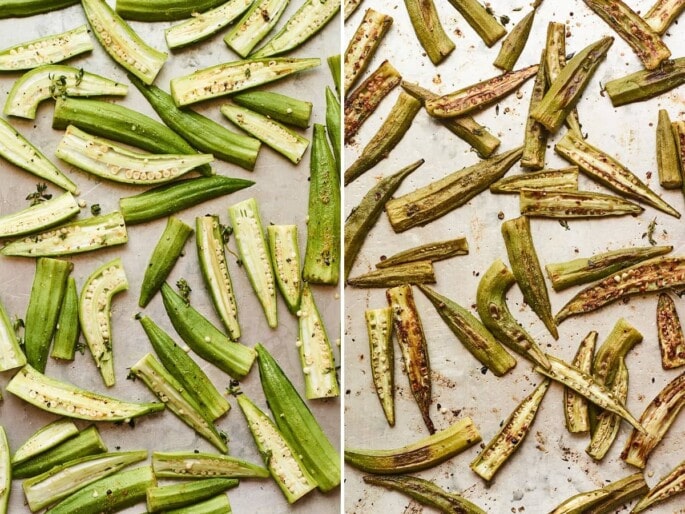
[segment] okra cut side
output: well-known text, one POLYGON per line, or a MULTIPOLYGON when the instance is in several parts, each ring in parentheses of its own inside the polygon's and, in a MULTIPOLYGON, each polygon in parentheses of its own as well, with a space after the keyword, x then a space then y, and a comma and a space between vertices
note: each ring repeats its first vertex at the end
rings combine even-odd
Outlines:
POLYGON ((469 252, 468 242, 464 236, 459 238, 432 242, 424 244, 401 251, 388 257, 382 256, 380 261, 375 266, 380 269, 392 266, 427 260, 433 262, 447 259, 454 256, 467 255, 469 252))
POLYGON ((300 307, 302 292, 301 267, 297 225, 268 225, 267 230, 267 238, 277 286, 291 314, 296 314, 300 307))
POLYGON ((653 70, 641 70, 628 75, 611 80, 604 84, 606 91, 614 107, 642 101, 652 98, 669 91, 685 83, 685 57, 680 57, 663 63, 659 69, 653 70))
POLYGON ((21 367, 26 364, 26 357, 20 345, 12 323, 2 302, 0 300, 0 371, 7 371, 16 368, 21 367))
POLYGON ((535 190, 521 190, 519 196, 519 209, 521 214, 530 217, 538 217, 564 219, 576 219, 632 215, 637 215, 644 211, 643 207, 623 198, 592 191, 557 191, 535 190))
MULTIPOLYGON (((15 71, 28 69, 47 64, 55 64, 66 60, 72 57, 93 50, 93 44, 88 32, 88 26, 85 24, 62 33, 54 34, 33 40, 24 42, 5 49, 0 50, 0 71, 15 71), (32 50, 39 44, 45 51, 38 53, 32 50)), ((41 0, 33 0, 32 3, 50 7, 57 2, 46 3, 41 0)), ((19 3, 27 3, 22 0, 19 0, 19 3)), ((75 0, 70 3, 79 3, 75 0)))
POLYGON ((658 120, 656 132, 656 145, 657 167, 659 178, 659 182, 662 187, 668 189, 674 189, 681 188, 683 184, 681 165, 681 159, 679 158, 678 147, 668 112, 664 109, 660 109, 658 115, 658 120))
POLYGON ((80 334, 80 324, 78 314, 79 302, 76 284, 74 277, 70 276, 67 281, 66 289, 64 294, 54 335, 53 345, 50 355, 53 359, 74 360, 76 348, 80 334))
POLYGON ((60 195, 21 210, 0 217, 0 238, 16 237, 44 230, 64 222, 76 215, 81 209, 71 192, 66 192, 60 195))
POLYGON ((60 418, 42 427, 31 435, 20 447, 15 450, 11 460, 13 467, 32 458, 44 452, 77 435, 79 430, 72 420, 65 418, 60 418))
POLYGON ((672 369, 685 365, 685 337, 683 333, 682 327, 675 303, 671 296, 666 293, 660 293, 657 305, 657 315, 656 319, 657 327, 657 332, 661 355, 661 360, 663 369, 672 369))
POLYGON ((547 90, 548 68, 546 60, 547 50, 542 49, 538 69, 534 82, 528 106, 528 114, 526 120, 524 136, 523 154, 521 160, 521 166, 527 170, 540 170, 544 168, 547 145, 549 134, 548 130, 531 115, 539 103, 544 97, 547 90))
POLYGON ((468 23, 477 33, 488 47, 492 46, 507 33, 506 29, 502 26, 483 4, 476 0, 449 0, 452 5, 464 18, 468 23))
POLYGON ((682 494, 685 490, 685 482, 682 480, 685 475, 685 460, 671 470, 666 476, 662 477, 659 481, 635 506, 631 512, 636 513, 640 512, 654 505, 667 500, 674 496, 682 494))
POLYGON ((443 61, 454 49, 455 45, 447 35, 444 30, 440 21, 435 5, 432 0, 405 0, 405 5, 416 36, 432 63, 436 65, 443 61))
POLYGON ((658 34, 663 35, 671 25, 685 9, 685 3, 681 0, 656 0, 650 9, 642 17, 652 30, 658 34))
POLYGON ((0 427, 0 511, 4 514, 7 512, 12 479, 12 473, 10 459, 10 449, 5 430, 1 425, 0 427))
POLYGON ((222 0, 116 0, 116 11, 123 19, 148 22, 161 21, 171 21, 187 19, 195 15, 216 7, 222 3, 222 0))
POLYGON ((149 487, 146 492, 146 504, 148 512, 167 512, 173 509, 183 509, 192 504, 201 501, 211 498, 231 488, 238 486, 240 482, 236 479, 218 478, 203 478, 205 479, 188 481, 167 485, 160 485, 149 487))
POLYGON ((392 342, 392 331, 393 313, 390 307, 365 310, 365 316, 369 346, 369 351, 374 388, 381 404, 386 419, 391 427, 395 425, 394 388, 394 348, 392 342))
POLYGON ((610 514, 614 512, 625 504, 636 498, 642 497, 648 492, 649 488, 642 473, 635 473, 624 478, 607 484, 602 490, 609 493, 606 497, 585 510, 584 513, 591 514, 610 514))
POLYGON ((369 8, 365 13, 363 18, 349 42, 344 55, 343 97, 346 97, 359 78, 363 75, 378 47, 393 23, 392 17, 369 8))
POLYGON ((290 0, 255 0, 239 21, 235 24, 224 38, 224 42, 236 53, 245 58, 251 53, 254 48, 270 31, 276 24, 282 15, 290 0))
MULTIPOLYGON (((571 433, 582 433, 589 432, 591 428, 589 408, 587 399, 570 388, 565 386, 563 393, 563 403, 566 426, 567 430, 571 433)), ((591 374, 598 334, 596 331, 590 331, 580 343, 573 360, 570 364, 587 374, 591 374)))
POLYGON ((162 478, 201 478, 207 476, 223 478, 268 478, 270 474, 267 469, 257 465, 232 456, 205 452, 185 451, 173 451, 169 452, 155 451, 152 455, 152 464, 155 476, 162 478))
POLYGON ((424 260, 372 270, 364 274, 348 278, 346 284, 352 287, 363 288, 393 287, 408 283, 417 284, 432 284, 436 283, 436 275, 431 261, 424 260))

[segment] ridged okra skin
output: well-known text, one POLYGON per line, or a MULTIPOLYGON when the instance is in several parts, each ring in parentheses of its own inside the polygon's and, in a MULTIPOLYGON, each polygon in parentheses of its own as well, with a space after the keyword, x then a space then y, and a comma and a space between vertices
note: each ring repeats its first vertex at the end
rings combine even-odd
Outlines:
POLYGON ((326 130, 335 160, 339 175, 342 170, 341 150, 342 140, 341 111, 340 100, 332 90, 327 85, 326 90, 326 130))
POLYGON ((75 278, 70 276, 68 279, 54 336, 53 346, 50 356, 57 359, 72 360, 74 359, 76 348, 80 333, 80 326, 78 314, 79 301, 75 278))
POLYGON ((47 229, 66 221, 77 214, 80 210, 77 202, 73 195, 67 191, 61 195, 29 207, 4 216, 0 216, 0 238, 20 236, 47 229))
POLYGON ((645 481, 642 473, 635 473, 624 478, 607 484, 602 490, 609 493, 606 497, 583 511, 583 514, 611 514, 625 504, 635 498, 643 496, 648 492, 649 488, 645 481))
MULTIPOLYGON (((563 398, 563 403, 566 425, 567 430, 572 433, 580 433, 589 432, 591 427, 589 411, 589 406, 586 398, 568 387, 564 387, 563 398)), ((591 331, 581 342, 571 363, 575 367, 589 375, 592 373, 592 365, 594 358, 596 343, 599 334, 595 331, 591 331)), ((625 403, 625 398, 621 400, 625 403)))
MULTIPOLYGON (((506 36, 502 43, 499 54, 493 63, 493 65, 503 70, 512 71, 527 42, 535 17, 537 5, 534 5, 534 9, 521 19, 506 36)), ((537 4, 541 3, 540 0, 537 4)))
POLYGON ((249 91, 233 95, 231 99, 234 103, 285 124, 301 128, 305 128, 309 127, 312 112, 313 104, 308 101, 302 100, 271 91, 249 91))
POLYGON ((300 307, 302 292, 301 266, 297 227, 296 225, 269 225, 267 228, 268 242, 271 259, 278 288, 291 314, 296 314, 300 307))
POLYGON ((77 0, 56 0, 48 2, 41 0, 3 0, 2 7, 2 11, 0 11, 0 18, 23 17, 27 17, 65 8, 80 2, 77 0))
POLYGON ((365 310, 365 316, 369 345, 369 351, 372 375, 375 389, 388 423, 391 427, 395 425, 394 390, 394 349, 392 341, 392 309, 388 307, 365 310))
POLYGON ((124 19, 149 22, 160 21, 171 21, 189 18, 196 13, 200 13, 217 6, 226 0, 116 0, 116 11, 124 19))
MULTIPOLYGON (((14 46, 0 50, 0 71, 14 71, 28 69, 43 65, 52 64, 64 61, 72 57, 93 50, 93 44, 88 32, 88 26, 85 24, 62 33, 53 34, 33 40, 24 42, 14 46), (44 48, 43 52, 37 54, 31 49, 38 45, 44 48)), ((52 5, 41 0, 33 1, 33 3, 45 6, 52 5)), ((28 0, 8 0, 13 1, 25 2, 28 0)))
POLYGON ((175 509, 166 510, 166 514, 229 514, 232 512, 230 502, 227 495, 224 492, 205 500, 175 509))
POLYGON ((5 430, 1 425, 0 428, 0 514, 6 514, 8 506, 12 479, 12 472, 10 460, 10 449, 5 430))
POLYGON ((642 101, 652 98, 677 87, 685 82, 685 56, 665 62, 658 70, 641 70, 625 76, 608 81, 605 85, 605 89, 614 107, 642 101))
POLYGON ((376 268, 380 269, 401 264, 415 263, 421 261, 428 261, 432 263, 438 261, 447 259, 455 256, 466 255, 469 253, 468 243, 465 237, 447 240, 431 242, 407 249, 387 257, 381 257, 381 260, 376 263, 376 268))
POLYGON ((432 63, 436 65, 443 61, 455 48, 455 44, 449 39, 442 26, 435 6, 432 0, 405 0, 405 6, 407 10, 417 38, 421 44, 432 63))
POLYGON ((32 458, 57 446, 61 443, 79 434, 79 430, 72 420, 66 418, 62 418, 45 425, 29 436, 21 446, 15 450, 11 460, 13 467, 32 458))
POLYGON ((436 278, 433 266, 430 261, 425 260, 404 264, 400 264, 383 268, 376 269, 364 274, 347 279, 347 284, 352 287, 364 288, 385 287, 394 287, 409 283, 416 284, 432 284, 436 282, 436 278))
POLYGON ((660 109, 658 115, 658 120, 656 132, 656 143, 657 169, 659 177, 659 183, 663 188, 672 189, 676 189, 682 187, 683 183, 682 173, 677 143, 668 112, 664 109, 660 109))
POLYGON ((270 31, 276 24, 280 18, 288 4, 290 0, 255 0, 251 6, 243 16, 232 28, 224 38, 224 42, 234 51, 244 59, 251 53, 254 48, 270 31))
POLYGON ((19 344, 16 333, 5 308, 0 300, 0 371, 6 371, 23 366, 26 362, 26 357, 19 344))
POLYGON ((477 0, 448 0, 459 12, 483 40, 488 47, 492 46, 506 34, 506 30, 486 8, 484 5, 477 0))

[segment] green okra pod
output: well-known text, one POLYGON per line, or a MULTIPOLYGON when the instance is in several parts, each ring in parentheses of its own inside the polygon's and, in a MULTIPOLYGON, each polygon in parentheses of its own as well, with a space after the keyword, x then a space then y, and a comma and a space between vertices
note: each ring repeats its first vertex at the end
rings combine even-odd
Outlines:
POLYGON ((16 333, 4 306, 0 300, 0 371, 6 371, 26 365, 26 357, 19 343, 16 333))
POLYGON ((584 0, 585 4, 589 7, 613 29, 633 50, 647 70, 654 70, 665 60, 671 56, 671 52, 658 34, 652 30, 648 23, 642 18, 625 3, 621 0, 584 0))
POLYGON ((581 514, 589 508, 603 500, 609 496, 610 492, 603 489, 599 489, 577 494, 569 498, 556 507, 550 514, 581 514))
POLYGON ((12 471, 10 461, 10 449, 5 430, 1 425, 0 427, 0 513, 6 514, 9 503, 9 497, 11 489, 12 475, 12 471))
POLYGON ((373 270, 364 274, 347 279, 347 284, 353 287, 365 288, 388 287, 398 286, 406 283, 421 284, 423 283, 434 284, 436 281, 435 273, 431 261, 417 261, 405 264, 401 264, 373 270))
POLYGON ((526 302, 542 321, 554 338, 558 339, 558 333, 551 310, 551 305, 537 254, 532 237, 529 218, 525 216, 503 222, 501 228, 512 271, 526 302))
POLYGON ((661 355, 661 361, 663 369, 672 369, 685 365, 685 338, 678 313, 673 299, 666 293, 661 293, 658 300, 656 321, 658 337, 661 355))
POLYGON ((66 221, 77 214, 80 210, 77 202, 73 195, 68 191, 60 195, 18 211, 0 217, 0 237, 14 237, 24 235, 38 231, 45 230, 66 221))
POLYGON ((449 493, 433 482, 409 475, 389 476, 381 476, 368 475, 363 477, 365 483, 384 487, 388 489, 397 491, 423 504, 445 513, 480 514, 485 514, 485 511, 465 498, 457 494, 449 493))
POLYGON ((328 87, 326 87, 326 131, 334 156, 339 175, 342 170, 341 150, 342 140, 341 111, 340 101, 334 92, 328 87))
POLYGON ((428 349, 421 321, 414 300, 411 285, 405 284, 391 288, 386 291, 386 297, 392 312, 392 318, 396 336, 401 352, 405 371, 409 380, 409 385, 424 422, 430 434, 435 434, 435 428, 430 416, 430 410, 432 390, 428 349))
POLYGON ((678 152, 678 148, 668 113, 665 109, 660 109, 658 115, 658 120, 656 132, 656 145, 657 167, 659 178, 659 182, 662 187, 668 189, 677 189, 682 187, 683 183, 680 160, 678 152))
POLYGON ((586 218, 631 215, 637 215, 644 211, 642 207, 621 197, 588 191, 563 191, 531 190, 525 189, 520 192, 520 213, 525 216, 534 217, 557 218, 565 219, 574 218, 586 218))
POLYGON ((577 191, 578 187, 578 169, 575 165, 564 169, 543 170, 505 177, 492 184, 489 189, 491 193, 518 193, 522 190, 567 191, 577 191))
POLYGON ((478 34, 489 48, 506 34, 506 30, 487 9, 477 0, 449 0, 451 4, 455 7, 470 25, 478 34))
POLYGON ((302 275, 303 280, 311 283, 333 285, 338 283, 341 263, 340 228, 341 193, 340 178, 333 155, 326 139, 326 130, 323 125, 315 124, 311 151, 306 245, 302 275))
POLYGON ((162 512, 174 509, 182 508, 197 502, 211 498, 229 489, 239 485, 239 480, 235 479, 221 478, 205 478, 203 479, 183 482, 169 485, 153 486, 147 489, 146 494, 146 504, 148 512, 162 512))
POLYGON ((614 107, 649 99, 671 90, 685 83, 685 56, 662 63, 661 68, 654 70, 641 70, 633 73, 607 82, 604 87, 614 107))
POLYGON ((117 0, 116 9, 119 15, 126 19, 149 22, 156 21, 169 21, 185 19, 190 17, 198 13, 217 6, 223 0, 117 0))
POLYGON ((344 184, 348 184, 376 165, 387 156, 399 143, 409 129, 416 115, 421 107, 421 102, 409 94, 402 92, 385 120, 376 133, 362 151, 358 158, 344 171, 344 184))
POLYGON ((522 148, 517 148, 500 154, 448 175, 401 197, 392 199, 386 203, 385 207, 388 218, 395 232, 402 232, 416 226, 422 226, 444 215, 458 207, 466 203, 479 193, 486 189, 494 182, 502 177, 521 156, 522 148))
POLYGON ((302 100, 271 91, 249 91, 240 93, 231 96, 231 100, 235 103, 279 122, 301 128, 305 128, 309 127, 313 105, 311 102, 302 100))
POLYGON ((531 335, 527 333, 515 319, 508 308, 506 301, 506 294, 516 281, 512 273, 501 260, 497 259, 482 276, 477 289, 477 300, 476 304, 479 316, 483 324, 497 340, 509 348, 537 365, 546 368, 550 366, 548 360, 531 335))
POLYGON ((502 43, 500 50, 493 64, 496 67, 506 71, 512 71, 526 44, 530 34, 535 17, 537 5, 529 13, 520 20, 506 36, 502 43))
POLYGON ((612 482, 601 489, 609 493, 606 497, 593 505, 588 509, 583 510, 584 514, 609 514, 613 513, 622 506, 633 499, 639 497, 644 496, 648 490, 648 486, 645 481, 642 473, 636 473, 622 479, 612 482))
POLYGON ((387 421, 391 427, 395 425, 394 390, 394 350, 392 342, 392 324, 393 314, 391 306, 382 308, 365 310, 365 316, 369 345, 369 350, 372 376, 375 389, 387 421))
POLYGON ((69 277, 67 283, 54 335, 53 347, 50 356, 57 359, 74 360, 76 348, 80 333, 80 326, 78 314, 79 300, 75 280, 73 277, 69 277))
POLYGON ((497 376, 502 376, 515 367, 516 361, 482 323, 466 309, 450 299, 445 297, 428 287, 419 284, 419 288, 431 302, 449 328, 466 348, 478 361, 489 369, 497 376))
POLYGON ((269 225, 267 229, 268 243, 277 286, 291 314, 296 314, 300 307, 302 292, 301 267, 297 229, 297 225, 269 225))
MULTIPOLYGON (((604 458, 618 434, 621 422, 621 418, 615 414, 607 411, 602 411, 596 416, 590 442, 586 448, 586 452, 594 459, 598 461, 604 458)), ((616 375, 613 382, 610 387, 611 391, 618 399, 624 403, 626 402, 628 394, 629 374, 625 363, 622 359, 618 361, 616 375)))
POLYGON ((343 97, 347 97, 348 93, 355 83, 364 73, 371 59, 375 53, 380 43, 393 23, 392 17, 371 9, 367 9, 359 26, 351 38, 344 54, 344 64, 343 97))
POLYGON ((454 423, 447 428, 400 448, 374 450, 349 448, 345 452, 345 461, 352 466, 363 471, 376 474, 403 474, 430 468, 456 455, 481 441, 480 433, 470 417, 465 417, 454 423))
POLYGON ((685 460, 678 465, 669 473, 660 479, 658 483, 636 504, 631 513, 635 514, 644 510, 651 506, 664 501, 674 496, 685 492, 685 460))
POLYGON ((539 170, 543 168, 545 163, 545 158, 549 133, 545 126, 532 117, 531 114, 545 95, 547 90, 547 65, 545 61, 546 50, 542 50, 541 56, 530 99, 524 135, 524 139, 523 154, 521 160, 521 167, 532 170, 539 170))
MULTIPOLYGON (((89 33, 88 26, 84 24, 62 33, 53 34, 33 40, 20 43, 11 47, 0 50, 0 71, 14 71, 28 69, 43 65, 59 63, 77 55, 93 50, 93 45, 89 33), (34 52, 37 44, 42 48, 41 52, 34 52)), ((51 7, 55 2, 47 4, 41 0, 33 0, 33 3, 51 7)), ((25 0, 16 0, 20 3, 25 3, 25 0)), ((8 3, 4 1, 3 8, 8 3)))
POLYGON ((652 6, 642 17, 652 30, 661 36, 666 32, 668 28, 678 17, 685 9, 685 2, 682 0, 656 0, 652 6))
POLYGON ((405 250, 388 257, 382 257, 380 261, 376 264, 376 268, 380 269, 398 265, 412 263, 420 261, 427 261, 434 262, 450 258, 459 255, 467 255, 469 251, 468 243, 465 237, 442 241, 432 242, 405 250))
POLYGON ((11 460, 12 466, 16 466, 32 458, 57 446, 63 442, 79 434, 79 430, 72 420, 65 418, 60 418, 44 426, 30 436, 14 453, 11 460))
MULTIPOLYGON (((566 425, 567 430, 571 433, 580 433, 589 432, 591 428, 588 403, 585 397, 579 394, 572 389, 565 386, 563 393, 563 402, 566 425)), ((592 373, 592 366, 598 334, 596 331, 591 331, 581 342, 571 364, 578 369, 589 375, 592 373)), ((620 399, 625 403, 625 397, 620 399)))
POLYGON ((350 213, 345 221, 344 236, 344 278, 347 279, 361 247, 368 234, 378 219, 386 203, 397 190, 405 178, 423 164, 424 160, 422 159, 382 179, 368 191, 360 202, 350 213))
POLYGON ((78 3, 78 0, 57 0, 47 3, 41 0, 7 0, 2 4, 3 10, 1 15, 0 13, 0 18, 21 17, 26 17, 53 11, 59 10, 78 3))
POLYGON ((470 468, 483 479, 490 481, 501 467, 515 452, 529 433, 536 416, 539 407, 551 383, 551 379, 544 379, 529 396, 523 399, 507 419, 499 432, 470 464, 470 468))
POLYGON ((455 45, 447 35, 444 30, 440 21, 435 5, 432 0, 405 0, 405 5, 416 36, 432 63, 436 65, 443 61, 454 49, 455 45))
POLYGON ((342 96, 341 85, 342 63, 341 58, 341 54, 335 54, 327 57, 327 63, 333 79, 336 91, 339 96, 342 96))
POLYGON ((198 478, 209 476, 223 478, 265 478, 270 476, 268 470, 262 467, 232 456, 219 454, 191 451, 181 451, 165 452, 155 451, 152 455, 152 464, 155 476, 162 478, 198 478))
POLYGON ((208 499, 197 502, 175 509, 166 510, 166 514, 229 514, 232 512, 230 503, 228 497, 225 493, 221 493, 208 499))
POLYGON ((615 325, 605 341, 596 352, 593 362, 592 375, 601 383, 609 387, 611 387, 618 372, 618 365, 619 361, 624 360, 628 352, 637 344, 641 343, 643 339, 643 335, 624 318, 620 318, 615 325))
POLYGON ((234 51, 243 58, 247 57, 258 43, 267 35, 276 24, 282 15, 290 0, 255 0, 239 21, 234 25, 224 38, 224 42, 234 51))

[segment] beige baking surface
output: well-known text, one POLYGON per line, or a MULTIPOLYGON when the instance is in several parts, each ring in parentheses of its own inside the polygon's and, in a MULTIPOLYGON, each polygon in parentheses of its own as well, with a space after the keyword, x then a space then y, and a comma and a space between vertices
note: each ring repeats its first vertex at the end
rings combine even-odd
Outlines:
MULTIPOLYGON (((623 423, 616 441, 603 462, 596 464, 584 451, 588 439, 566 432, 561 405, 561 386, 553 385, 543 402, 531 432, 514 457, 500 469, 489 487, 467 467, 480 450, 477 446, 443 464, 417 474, 466 497, 490 513, 545 513, 573 494, 597 488, 638 470, 618 459, 630 429, 623 423)), ((531 392, 541 379, 522 358, 513 372, 499 379, 482 369, 446 327, 426 298, 415 288, 415 297, 427 337, 432 370, 433 400, 430 413, 438 430, 465 416, 472 416, 486 444, 519 401, 531 392)), ((467 236, 470 255, 436 263, 437 290, 465 307, 473 306, 479 277, 497 257, 508 262, 500 230, 500 211, 506 220, 518 216, 518 198, 485 192, 460 208, 426 226, 394 234, 384 213, 369 235, 354 266, 351 277, 370 270, 380 257, 418 244, 451 237, 467 236)), ((681 88, 644 103, 613 108, 608 98, 600 95, 601 84, 639 69, 641 65, 626 43, 617 37, 605 62, 601 64, 579 103, 580 120, 590 142, 614 155, 681 212, 685 212, 682 192, 661 190, 657 180, 654 141, 658 108, 667 108, 673 120, 685 118, 685 89, 681 88)), ((384 290, 356 290, 347 286, 345 324, 345 443, 352 448, 396 448, 427 435, 396 352, 396 427, 389 429, 373 389, 363 309, 385 306, 384 290)), ((457 48, 440 66, 433 66, 416 40, 402 1, 366 0, 345 25, 345 45, 369 6, 394 18, 394 23, 369 67, 372 71, 387 57, 406 79, 443 94, 500 73, 492 64, 501 45, 488 49, 448 1, 435 0, 445 29, 457 48)), ((662 371, 655 329, 656 296, 636 297, 585 316, 568 319, 559 326, 560 336, 556 342, 523 301, 516 286, 507 297, 511 311, 546 351, 571 360, 581 339, 591 330, 598 330, 600 344, 620 317, 625 317, 643 333, 645 339, 626 358, 630 372, 629 409, 638 417, 654 396, 683 370, 662 371)), ((532 220, 533 237, 542 265, 620 247, 647 244, 643 236, 650 221, 656 219, 655 239, 660 244, 672 244, 676 255, 685 251, 682 222, 649 207, 639 217, 569 222, 568 231, 555 220, 532 220)), ((396 197, 479 160, 465 143, 420 111, 404 139, 387 159, 346 188, 346 214, 379 178, 423 157, 427 162, 403 183, 396 197)), ((548 21, 566 22, 568 29, 567 52, 575 52, 612 31, 580 1, 560 2, 545 0, 539 10, 531 35, 517 68, 538 62, 548 21)), ((362 474, 347 466, 346 471, 345 512, 422 513, 422 506, 397 493, 362 484, 362 474)), ((502 140, 501 151, 521 145, 532 79, 513 95, 474 117, 502 140)), ((649 459, 645 477, 650 486, 685 458, 685 416, 681 415, 649 459)), ((399 93, 399 87, 387 97, 345 151, 347 164, 352 162, 386 116, 399 93)), ((493 0, 489 3, 496 14, 510 16, 509 30, 531 9, 528 1, 493 0)), ((683 17, 664 38, 675 57, 685 54, 683 17)), ((684 495, 648 511, 663 514, 683 511, 684 495)), ((577 289, 554 293, 548 283, 553 311, 557 312, 577 289)), ((551 140, 547 156, 549 168, 567 164, 551 149, 559 136, 551 140)), ((644 12, 651 6, 651 0, 630 0, 629 5, 644 12)), ((600 187, 581 176, 581 188, 601 191, 600 187)), ((675 298, 681 315, 685 317, 685 302, 675 298)), ((517 164, 508 174, 522 172, 517 164)))

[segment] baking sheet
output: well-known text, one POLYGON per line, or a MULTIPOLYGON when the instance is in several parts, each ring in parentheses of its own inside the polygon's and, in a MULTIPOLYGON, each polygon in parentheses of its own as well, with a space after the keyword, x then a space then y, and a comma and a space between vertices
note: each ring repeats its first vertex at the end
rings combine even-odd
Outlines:
MULTIPOLYGON (((114 296, 112 310, 113 340, 117 384, 106 390, 89 354, 77 354, 74 363, 48 362, 47 374, 92 390, 134 401, 153 401, 153 394, 140 382, 126 381, 127 369, 152 348, 134 315, 141 310, 137 305, 144 267, 167 221, 163 219, 129 228, 129 244, 69 258, 74 264, 73 274, 79 287, 93 270, 114 257, 121 256, 130 286, 129 291, 114 296)), ((309 150, 297 167, 263 144, 254 173, 221 161, 215 161, 216 173, 255 180, 252 187, 179 213, 178 217, 194 227, 195 217, 207 213, 218 213, 223 223, 228 223, 227 206, 249 197, 256 196, 264 224, 298 224, 301 254, 305 246, 309 166, 309 150)), ((270 330, 244 271, 237 264, 235 243, 231 240, 227 257, 238 304, 243 343, 251 345, 261 341, 274 355, 301 393, 304 389, 296 345, 298 324, 279 297, 279 329, 270 330)), ((137 419, 134 428, 125 425, 97 424, 109 449, 187 450, 216 451, 169 411, 137 419)), ((63 131, 51 130, 52 102, 46 102, 39 107, 36 121, 14 119, 10 121, 78 184, 82 192, 79 198, 87 204, 80 216, 90 216, 89 206, 99 203, 104 214, 117 208, 118 198, 134 194, 144 189, 106 183, 69 167, 53 155, 63 131)), ((339 16, 322 31, 289 56, 322 58, 322 65, 312 70, 262 88, 314 102, 312 123, 325 123, 325 86, 334 87, 325 57, 339 52, 339 16)), ((340 490, 324 495, 316 491, 290 507, 273 481, 243 480, 239 488, 228 492, 234 512, 338 512, 340 502, 340 490)), ((22 19, 0 19, 0 48, 70 29, 86 22, 80 5, 52 13, 22 19)), ((222 41, 225 31, 199 45, 171 54, 155 83, 167 91, 170 79, 211 65, 240 59, 222 41)), ((13 372, 0 373, 4 401, 0 402, 0 422, 5 428, 13 451, 33 432, 55 418, 3 391, 13 372)), ((11 316, 25 317, 35 264, 32 259, 0 257, 0 298, 11 316)), ((4 161, 0 162, 0 216, 28 206, 25 196, 34 190, 38 179, 4 161)), ((192 305, 219 326, 219 322, 201 280, 193 236, 168 280, 173 283, 183 276, 192 287, 192 305)), ((229 454, 261 464, 261 459, 237 404, 230 398, 233 409, 216 424, 229 435, 229 454)), ((337 287, 313 287, 314 294, 338 359, 340 332, 340 295, 337 287)), ((125 72, 112 61, 93 37, 94 52, 68 61, 71 65, 128 83, 125 72)), ((340 430, 340 402, 335 399, 308 402, 333 444, 339 448, 340 430)), ((166 51, 163 30, 172 23, 130 23, 141 37, 153 47, 166 51)), ((178 341, 158 294, 143 311, 178 341)), ((239 385, 261 408, 268 412, 256 369, 239 385)), ((157 119, 156 114, 132 84, 127 97, 116 101, 157 119)), ((225 98, 192 106, 198 111, 239 133, 218 111, 225 98)), ((212 365, 196 359, 221 391, 229 385, 230 378, 212 365)), ((18 480, 13 483, 9 513, 28 512, 18 480)), ((0 74, 0 99, 4 100, 19 73, 0 74)), ((302 3, 291 3, 276 27, 277 31, 302 3)), ((58 194, 60 189, 50 185, 48 192, 58 194)), ((312 127, 302 133, 311 140, 312 127)), ((140 513, 140 505, 127 510, 140 513)), ((81 428, 89 423, 77 422, 81 428)))
MULTIPOLYGON (((602 462, 596 464, 584 451, 589 439, 568 433, 564 425, 561 387, 554 383, 545 397, 528 438, 488 485, 467 467, 481 449, 477 445, 441 465, 416 474, 465 497, 491 513, 522 512, 546 513, 570 496, 599 487, 638 471, 618 458, 631 429, 623 422, 616 441, 602 462)), ((468 239, 470 254, 436 263, 437 291, 475 312, 475 294, 479 279, 497 257, 509 262, 500 232, 501 220, 518 217, 518 198, 514 195, 493 195, 486 191, 462 207, 427 225, 395 235, 384 213, 364 243, 350 276, 370 271, 379 258, 422 243, 463 236, 468 239)), ((444 324, 428 300, 415 288, 415 298, 426 335, 432 369, 433 402, 429 411, 437 429, 443 429, 458 419, 471 415, 486 444, 494 436, 514 408, 541 380, 521 357, 515 369, 500 379, 484 371, 444 324)), ((667 108, 672 120, 684 119, 685 89, 679 88, 650 101, 616 108, 601 93, 601 84, 642 68, 627 44, 618 37, 590 82, 577 108, 588 141, 615 156, 679 211, 685 212, 682 191, 660 189, 656 173, 655 134, 658 108, 667 108)), ((345 289, 345 446, 376 449, 400 447, 428 435, 402 369, 399 350, 395 350, 396 427, 389 428, 373 388, 363 310, 387 305, 383 290, 345 289)), ((437 67, 431 64, 416 39, 403 2, 367 0, 345 24, 345 46, 369 7, 393 17, 394 22, 369 66, 367 75, 387 58, 404 79, 443 94, 501 73, 492 65, 501 44, 488 48, 448 1, 435 0, 444 27, 457 49, 437 67)), ((591 330, 598 331, 600 345, 621 316, 639 329, 645 339, 627 355, 630 374, 628 409, 638 417, 655 395, 683 369, 664 371, 661 367, 655 324, 656 296, 636 297, 566 321, 559 326, 560 337, 556 342, 524 302, 516 285, 508 294, 508 305, 519 322, 534 336, 544 350, 570 361, 583 337, 591 330)), ((651 221, 656 219, 655 242, 674 246, 674 256, 685 251, 682 221, 647 206, 639 217, 568 221, 568 230, 554 220, 532 220, 533 237, 542 265, 623 247, 648 245, 645 234, 651 221)), ((423 157, 427 161, 398 188, 397 197, 479 160, 467 145, 421 110, 401 142, 385 160, 346 188, 346 214, 379 179, 423 157)), ((567 23, 567 53, 576 52, 612 31, 580 1, 556 2, 548 0, 540 6, 529 40, 516 68, 538 63, 549 20, 567 23)), ((518 91, 474 117, 502 140, 500 152, 521 145, 533 79, 518 91)), ((346 472, 345 512, 433 512, 404 496, 361 482, 362 474, 348 466, 346 472)), ((644 473, 650 487, 685 458, 685 416, 680 416, 651 456, 644 473)), ((383 101, 374 115, 365 123, 345 153, 347 166, 356 158, 387 115, 400 92, 399 86, 383 101)), ((493 0, 487 3, 497 15, 509 16, 508 30, 531 10, 529 2, 493 0)), ((684 55, 683 19, 672 26, 664 38, 675 58, 684 55)), ((578 291, 578 287, 555 293, 547 282, 554 314, 578 291)), ((657 513, 684 512, 682 495, 649 511, 657 513)), ((548 144, 547 167, 556 168, 568 165, 552 149, 564 130, 548 144)), ((646 12, 652 0, 630 0, 632 8, 646 12)), ((581 175, 580 189, 605 191, 581 175)), ((680 316, 685 316, 685 301, 675 297, 680 316)), ((507 175, 523 172, 516 164, 507 175)))

